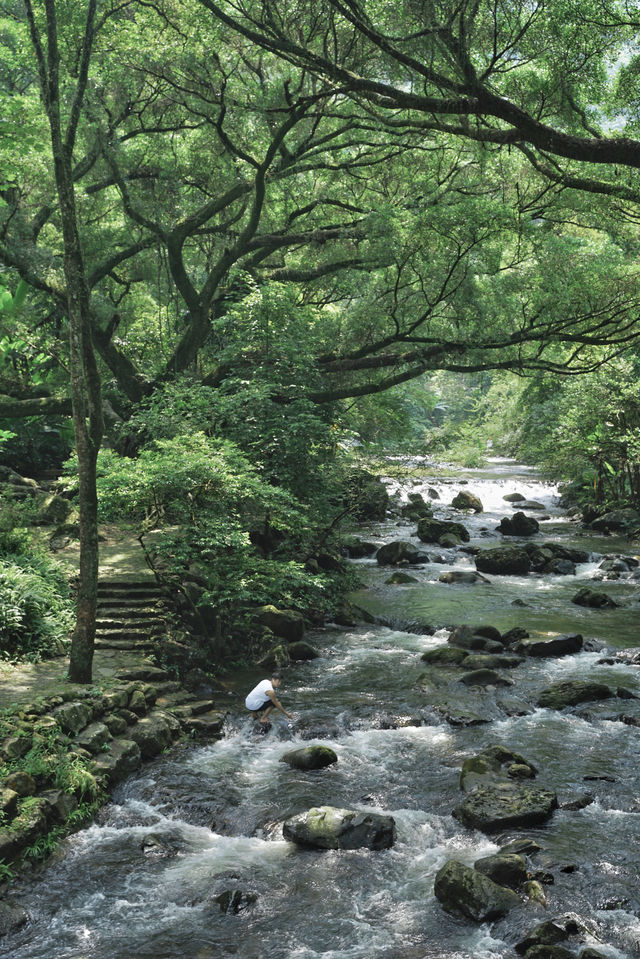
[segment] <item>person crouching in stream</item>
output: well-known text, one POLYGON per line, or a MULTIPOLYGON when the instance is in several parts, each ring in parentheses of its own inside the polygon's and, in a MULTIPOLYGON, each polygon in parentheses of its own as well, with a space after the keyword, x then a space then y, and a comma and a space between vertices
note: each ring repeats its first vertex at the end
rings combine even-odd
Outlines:
POLYGON ((250 710, 252 716, 255 720, 260 716, 260 723, 267 723, 267 718, 274 708, 283 713, 289 719, 293 719, 292 714, 286 711, 276 696, 275 690, 281 685, 281 673, 274 672, 271 679, 266 679, 257 684, 245 699, 245 707, 250 710))

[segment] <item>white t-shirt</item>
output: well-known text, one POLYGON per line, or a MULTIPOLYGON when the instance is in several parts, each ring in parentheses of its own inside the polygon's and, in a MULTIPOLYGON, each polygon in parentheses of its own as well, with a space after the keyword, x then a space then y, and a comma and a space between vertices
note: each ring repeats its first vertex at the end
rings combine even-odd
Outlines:
POLYGON ((247 709, 254 711, 262 707, 266 701, 270 699, 267 692, 275 692, 271 680, 267 679, 262 681, 250 692, 246 698, 245 703, 247 709))

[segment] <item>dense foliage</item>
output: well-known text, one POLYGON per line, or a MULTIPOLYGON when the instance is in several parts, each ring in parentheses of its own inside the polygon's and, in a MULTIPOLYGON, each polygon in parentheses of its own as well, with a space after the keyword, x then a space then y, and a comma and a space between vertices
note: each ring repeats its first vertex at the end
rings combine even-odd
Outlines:
POLYGON ((0 10, 0 460, 34 473, 68 454, 71 412, 77 460, 81 547, 76 672, 88 681, 96 598, 98 482, 106 510, 118 498, 107 472, 122 481, 120 512, 133 520, 191 526, 224 549, 224 524, 244 567, 256 559, 247 545, 252 498, 288 540, 286 563, 304 559, 340 513, 339 472, 348 429, 373 442, 429 443, 434 452, 454 445, 464 462, 480 462, 488 445, 537 457, 591 491, 598 506, 638 500, 634 345, 640 335, 638 59, 634 45, 640 7, 634 0, 509 0, 381 4, 376 0, 157 0, 153 3, 18 1, 0 10), (552 399, 545 374, 594 374, 581 385, 570 378, 552 399), (184 487, 185 510, 163 478, 172 464, 184 487), (104 420, 112 453, 95 476, 104 420), (197 492, 179 465, 178 446, 200 482, 197 492), (516 406, 513 375, 533 378, 516 406), (449 397, 444 372, 469 377, 449 397), (546 410, 544 431, 535 427, 538 396, 546 410), (222 490, 220 516, 206 505, 222 490), (247 490, 230 481, 232 463, 247 490), (211 454, 212 474, 205 476, 203 457, 211 454), (577 402, 586 414, 571 420, 577 402))

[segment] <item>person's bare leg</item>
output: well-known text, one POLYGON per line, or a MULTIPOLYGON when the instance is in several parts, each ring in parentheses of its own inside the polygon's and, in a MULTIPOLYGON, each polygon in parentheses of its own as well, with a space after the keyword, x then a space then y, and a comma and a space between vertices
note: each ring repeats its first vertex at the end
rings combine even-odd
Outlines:
POLYGON ((260 720, 259 719, 260 723, 263 723, 267 721, 267 718, 270 713, 273 710, 274 706, 270 706, 265 709, 265 710, 260 720))

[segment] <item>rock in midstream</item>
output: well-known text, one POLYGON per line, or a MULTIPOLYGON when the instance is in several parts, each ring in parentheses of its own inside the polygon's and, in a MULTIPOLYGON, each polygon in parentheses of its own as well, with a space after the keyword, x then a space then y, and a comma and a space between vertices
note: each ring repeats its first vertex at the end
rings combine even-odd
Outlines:
POLYGON ((284 838, 303 846, 326 849, 345 849, 368 848, 372 850, 380 850, 390 848, 395 841, 396 829, 393 817, 386 815, 323 806, 313 808, 290 818, 283 825, 284 838))

